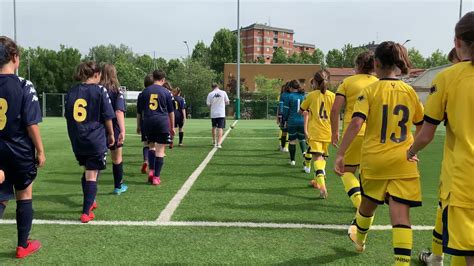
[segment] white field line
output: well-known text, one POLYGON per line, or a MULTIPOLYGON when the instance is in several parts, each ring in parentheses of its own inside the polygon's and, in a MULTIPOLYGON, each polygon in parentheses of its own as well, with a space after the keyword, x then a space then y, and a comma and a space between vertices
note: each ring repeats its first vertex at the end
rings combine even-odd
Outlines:
MULTIPOLYGON (((228 137, 228 139, 247 140, 278 140, 278 137, 228 137)), ((189 139, 212 139, 212 137, 210 136, 187 136, 184 138, 189 139)), ((141 137, 140 135, 132 134, 126 134, 127 137, 141 137)))
MULTIPOLYGON (((161 213, 157 220, 157 221, 162 222, 169 222, 173 214, 179 205, 191 188, 197 179, 211 160, 218 149, 215 146, 209 153, 206 157, 191 175, 189 176, 187 180, 161 213)), ((239 120, 236 120, 232 125, 225 133, 223 137, 222 142, 226 139, 228 135, 235 126, 239 120)))
MULTIPOLYGON (((105 226, 131 226, 154 227, 199 227, 244 228, 258 228, 289 229, 307 229, 330 230, 348 230, 348 225, 315 224, 305 224, 283 223, 266 223, 244 222, 217 222, 195 221, 92 221, 86 225, 105 226)), ((62 220, 34 220, 32 224, 39 225, 84 225, 80 221, 62 220)), ((370 230, 381 231, 385 231, 393 229, 391 225, 373 225, 370 230)), ((433 226, 418 226, 416 225, 411 228, 416 231, 428 231, 433 230, 433 226)), ((16 224, 16 220, 0 220, 0 225, 11 225, 16 224)))

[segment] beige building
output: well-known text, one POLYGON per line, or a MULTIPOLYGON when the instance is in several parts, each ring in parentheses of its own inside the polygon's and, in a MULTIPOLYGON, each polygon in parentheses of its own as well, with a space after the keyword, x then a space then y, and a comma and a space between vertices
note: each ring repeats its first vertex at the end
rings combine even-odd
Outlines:
MULTIPOLYGON (((262 75, 268 78, 275 79, 279 79, 286 81, 295 79, 299 81, 306 91, 311 91, 311 86, 310 81, 317 71, 321 70, 321 66, 316 64, 241 64, 241 83, 244 88, 249 91, 252 92, 256 91, 255 76, 262 75)), ((234 91, 236 87, 237 65, 233 63, 226 63, 224 69, 224 86, 227 91, 234 91)))

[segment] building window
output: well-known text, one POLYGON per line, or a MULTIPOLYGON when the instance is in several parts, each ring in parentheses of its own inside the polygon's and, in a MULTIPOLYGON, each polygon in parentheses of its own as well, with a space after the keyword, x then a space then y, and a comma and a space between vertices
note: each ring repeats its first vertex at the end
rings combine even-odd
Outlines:
POLYGON ((274 31, 274 34, 277 38, 278 34, 278 31, 274 31))
POLYGON ((257 40, 260 44, 262 42, 262 38, 260 37, 258 37, 257 40))
POLYGON ((289 54, 289 50, 286 50, 286 53, 289 54))
POLYGON ((259 47, 257 47, 257 51, 260 51, 262 49, 259 47))
POLYGON ((270 48, 267 47, 266 50, 268 53, 270 50, 270 48))

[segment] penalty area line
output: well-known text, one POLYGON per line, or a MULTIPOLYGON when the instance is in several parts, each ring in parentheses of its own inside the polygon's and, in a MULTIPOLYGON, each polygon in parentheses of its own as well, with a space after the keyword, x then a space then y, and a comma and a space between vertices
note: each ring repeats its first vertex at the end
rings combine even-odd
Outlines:
MULTIPOLYGON (((267 223, 245 222, 222 222, 200 221, 92 221, 87 224, 83 224, 79 221, 63 220, 45 220, 35 219, 32 224, 39 225, 80 225, 85 226, 89 225, 94 226, 132 226, 155 227, 202 227, 225 228, 252 228, 275 229, 304 229, 327 230, 347 230, 349 225, 323 224, 308 224, 286 223, 267 223)), ((393 230, 391 225, 373 225, 370 230, 381 231, 393 230)), ((433 230, 433 226, 415 225, 411 228, 416 231, 429 231, 433 230)), ((16 224, 16 220, 0 220, 0 225, 12 225, 16 224)))
MULTIPOLYGON (((173 214, 189 191, 197 179, 204 170, 211 160, 218 149, 217 147, 214 147, 208 154, 206 157, 196 169, 188 178, 180 189, 171 200, 165 208, 160 214, 157 220, 159 222, 166 222, 170 221, 173 214)), ((231 131, 235 126, 239 120, 235 120, 232 125, 225 133, 222 140, 223 143, 231 131)))

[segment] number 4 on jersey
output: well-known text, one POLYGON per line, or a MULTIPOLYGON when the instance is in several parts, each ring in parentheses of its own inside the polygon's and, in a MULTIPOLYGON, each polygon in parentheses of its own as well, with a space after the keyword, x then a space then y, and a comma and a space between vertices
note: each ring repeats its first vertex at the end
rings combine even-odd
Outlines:
POLYGON ((327 111, 325 110, 324 106, 324 102, 321 102, 321 105, 319 111, 319 115, 321 119, 328 119, 327 111))

